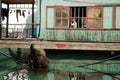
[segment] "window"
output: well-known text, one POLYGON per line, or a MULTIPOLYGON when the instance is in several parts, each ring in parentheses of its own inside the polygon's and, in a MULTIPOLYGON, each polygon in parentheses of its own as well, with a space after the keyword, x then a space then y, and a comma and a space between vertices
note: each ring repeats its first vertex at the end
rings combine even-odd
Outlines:
POLYGON ((70 7, 70 23, 73 18, 75 19, 77 24, 77 28, 86 28, 86 7, 70 7))
POLYGON ((55 7, 55 25, 54 23, 55 27, 56 28, 68 28, 69 24, 69 8, 67 7, 55 7))
POLYGON ((103 29, 103 7, 96 6, 86 7, 81 6, 79 7, 73 7, 57 6, 53 6, 51 7, 47 7, 47 28, 65 28, 63 29, 68 28, 66 29, 71 28, 73 28, 73 24, 70 24, 75 21, 77 21, 74 23, 75 27, 75 28, 80 29, 103 29), (52 16, 53 15, 55 16, 52 16))
POLYGON ((90 29, 102 29, 103 27, 103 19, 102 10, 103 12, 102 7, 87 7, 87 12, 88 10, 87 15, 87 28, 90 29))

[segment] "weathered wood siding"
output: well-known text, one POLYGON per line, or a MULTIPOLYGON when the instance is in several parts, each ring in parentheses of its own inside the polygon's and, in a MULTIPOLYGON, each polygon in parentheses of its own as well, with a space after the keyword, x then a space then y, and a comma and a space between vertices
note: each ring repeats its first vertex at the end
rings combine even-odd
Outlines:
POLYGON ((90 41, 105 42, 120 42, 120 30, 44 30, 43 37, 42 38, 46 40, 56 40, 71 41, 90 41))

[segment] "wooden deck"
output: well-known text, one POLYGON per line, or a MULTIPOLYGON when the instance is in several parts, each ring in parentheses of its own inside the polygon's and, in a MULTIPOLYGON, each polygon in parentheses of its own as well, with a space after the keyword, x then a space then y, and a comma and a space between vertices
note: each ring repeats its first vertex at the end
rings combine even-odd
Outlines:
POLYGON ((93 42, 95 43, 91 42, 60 42, 46 41, 29 40, 25 40, 27 39, 23 40, 0 40, 0 48, 29 48, 31 44, 32 43, 33 43, 35 48, 50 49, 54 49, 69 50, 97 50, 112 51, 120 51, 120 43, 97 43, 93 42))

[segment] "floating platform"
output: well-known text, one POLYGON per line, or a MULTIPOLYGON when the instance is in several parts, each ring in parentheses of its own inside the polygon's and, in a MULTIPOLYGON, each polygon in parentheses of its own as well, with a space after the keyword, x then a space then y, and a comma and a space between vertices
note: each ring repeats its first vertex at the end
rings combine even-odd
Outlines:
POLYGON ((31 44, 32 43, 33 43, 35 48, 49 49, 53 49, 66 50, 96 50, 111 51, 120 51, 120 43, 112 43, 114 42, 109 43, 93 42, 65 42, 49 41, 42 41, 34 39, 26 39, 22 40, 18 39, 3 39, 5 40, 0 40, 0 48, 29 48, 31 44))

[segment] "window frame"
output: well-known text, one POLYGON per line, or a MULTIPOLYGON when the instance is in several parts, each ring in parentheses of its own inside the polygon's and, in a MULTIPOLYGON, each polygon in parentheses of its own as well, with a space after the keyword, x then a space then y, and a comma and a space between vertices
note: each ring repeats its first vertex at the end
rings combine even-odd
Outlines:
MULTIPOLYGON (((117 4, 113 5, 102 5, 90 6, 86 6, 86 28, 84 28, 82 29, 89 30, 89 29, 92 30, 90 29, 97 30, 95 29, 102 30, 120 30, 120 28, 117 28, 116 25, 116 16, 115 11, 116 13, 116 7, 119 6, 120 6, 120 4, 116 5, 117 4), (101 20, 101 24, 102 26, 101 27, 93 26, 89 26, 88 23, 88 18, 89 20, 88 15, 88 9, 92 7, 93 8, 101 8, 102 14, 101 20), (104 10, 102 9, 106 6, 110 6, 113 7, 112 12, 112 28, 108 29, 104 28, 104 24, 103 26, 104 21, 103 16, 104 18, 104 10)), ((70 7, 72 6, 67 6, 67 7, 60 5, 56 6, 47 6, 46 9, 46 28, 49 29, 71 29, 70 26, 70 7), (55 13, 55 8, 68 8, 69 9, 68 12, 68 17, 65 19, 68 19, 68 26, 55 26, 55 22, 56 20, 54 19, 58 19, 54 16, 57 15, 55 13), (47 17, 48 19, 47 14, 49 14, 47 10, 48 10, 48 7, 52 7, 54 10, 54 15, 53 14, 54 18, 53 28, 49 28, 47 23, 48 23, 47 19, 47 17)), ((75 29, 80 29, 81 31, 81 28, 77 28, 75 29)))
MULTIPOLYGON (((104 29, 103 26, 103 15, 104 11, 103 13, 103 7, 101 6, 88 6, 86 10, 86 29, 104 29), (96 8, 94 9, 98 8, 101 9, 102 13, 101 11, 101 18, 95 18, 95 15, 94 18, 89 18, 88 14, 89 15, 89 13, 88 13, 90 8, 96 8), (101 26, 89 26, 89 24, 88 20, 96 20, 97 19, 101 20, 101 26)), ((95 23, 95 22, 94 21, 94 23, 95 23)))
MULTIPOLYGON (((72 28, 75 29, 86 29, 86 16, 87 18, 86 13, 84 15, 84 10, 86 12, 87 7, 85 6, 86 7, 82 6, 76 7, 72 6, 72 8, 70 5, 70 18, 69 18, 71 22, 71 19, 75 18, 74 19, 76 20, 77 24, 77 28, 72 28), (78 14, 76 17, 76 13, 78 14), (85 22, 84 24, 84 20, 85 18, 85 22), (74 16, 71 15, 75 14, 74 15, 74 16), (77 11, 78 9, 78 13, 77 11), (73 12, 74 10, 75 12, 73 12), (81 17, 80 15, 81 13, 81 17), (81 23, 80 21, 81 19, 81 23), (72 10, 73 10, 73 11, 72 12, 72 10), (84 16, 85 16, 85 17, 84 18, 84 16), (78 20, 77 21, 77 19, 78 19, 78 20)), ((70 25, 69 24, 69 26, 70 26, 70 25)))
MULTIPOLYGON (((54 6, 54 28, 60 29, 59 28, 61 29, 64 28, 62 29, 69 28, 69 23, 70 13, 70 8, 69 7, 59 6, 54 6), (63 17, 61 13, 61 17, 60 18, 56 17, 56 13, 57 9, 67 9, 67 12, 68 16, 67 17, 63 17), (68 20, 68 24, 67 22, 68 25, 66 26, 56 26, 56 20, 62 20, 60 21, 67 20, 68 20)), ((61 23, 62 25, 62 22, 61 23)))

